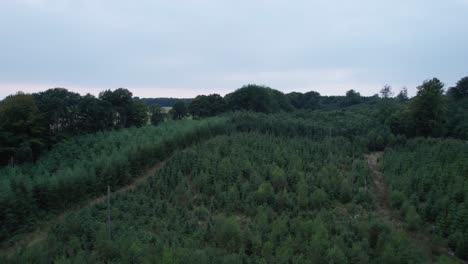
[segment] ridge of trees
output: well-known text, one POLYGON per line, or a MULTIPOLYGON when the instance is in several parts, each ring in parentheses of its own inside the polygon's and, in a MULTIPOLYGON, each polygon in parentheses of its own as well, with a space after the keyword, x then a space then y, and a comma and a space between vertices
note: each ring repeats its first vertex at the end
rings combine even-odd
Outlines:
POLYGON ((179 122, 168 122, 160 127, 149 126, 142 128, 131 128, 114 131, 101 132, 73 138, 57 145, 34 165, 29 164, 13 167, 9 166, 0 169, 0 233, 0 243, 14 234, 34 226, 35 222, 56 212, 60 212, 85 200, 102 193, 109 184, 112 188, 125 185, 147 168, 164 159, 177 150, 224 132, 229 127, 225 125, 226 119, 216 117, 211 119, 199 120, 186 120, 179 122))
POLYGON ((156 104, 157 105, 161 107, 172 107, 177 101, 181 100, 185 102, 186 104, 190 104, 191 100, 194 100, 191 98, 183 98, 163 97, 160 97, 156 98, 142 98, 143 101, 149 106, 156 104))
MULTIPOLYGON (((8 263, 27 263, 39 259, 45 262, 64 263, 149 263, 153 262, 170 263, 392 263, 428 263, 429 259, 424 251, 405 236, 380 221, 367 210, 372 210, 372 199, 368 189, 370 174, 362 155, 363 141, 355 140, 362 136, 356 136, 353 140, 337 135, 326 140, 290 135, 275 136, 267 131, 233 132, 226 135, 221 135, 177 153, 159 172, 157 177, 152 177, 135 191, 112 196, 112 223, 110 236, 105 223, 108 211, 104 204, 99 204, 66 216, 63 221, 52 227, 46 239, 4 261, 8 263)), ((279 120, 290 113, 276 116, 279 120)), ((265 116, 257 113, 251 116, 265 116)))
MULTIPOLYGON (((223 97, 217 94, 201 95, 193 99, 161 98, 168 99, 172 107, 169 116, 173 119, 178 120, 190 117, 201 118, 219 115, 225 112, 236 111, 249 111, 267 113, 289 112, 295 110, 309 111, 313 110, 371 106, 379 108, 381 121, 391 128, 392 133, 410 137, 421 136, 452 137, 468 139, 468 77, 464 77, 445 93, 443 83, 435 78, 425 81, 419 86, 416 96, 409 98, 405 87, 394 98, 391 86, 384 86, 379 96, 364 97, 354 90, 347 91, 345 96, 322 96, 316 92, 299 93, 295 92, 285 94, 269 87, 252 84, 247 85, 223 97)), ((97 98, 89 94, 82 96, 62 88, 56 88, 30 95, 21 93, 9 96, 0 102, 0 165, 35 161, 41 153, 49 149, 53 145, 71 136, 99 131, 145 125, 149 123, 156 125, 165 120, 166 116, 156 99, 139 99, 126 89, 120 88, 113 91, 109 90, 101 92, 97 98)))
POLYGON ((125 128, 133 126, 141 126, 148 123, 148 107, 138 98, 133 96, 131 92, 126 89, 120 88, 113 91, 107 90, 100 93, 98 98, 89 94, 82 96, 63 88, 54 88, 46 91, 33 94, 18 93, 9 96, 0 102, 0 165, 10 162, 14 163, 31 162, 37 159, 40 153, 46 150, 51 146, 71 136, 111 129, 125 128))
MULTIPOLYGON (((157 127, 132 128, 88 135, 90 142, 78 141, 68 147, 65 142, 56 146, 57 156, 32 165, 41 176, 31 175, 27 165, 9 169, 8 183, 0 183, 5 189, 0 191, 0 206, 7 212, 1 222, 9 223, 3 229, 7 237, 15 225, 12 219, 20 219, 26 214, 23 227, 44 215, 44 211, 28 208, 32 203, 60 210, 60 201, 72 203, 82 189, 98 192, 103 189, 109 178, 116 185, 129 179, 134 171, 145 167, 141 164, 154 154, 165 155, 154 148, 154 153, 146 148, 162 140, 168 140, 164 147, 171 150, 178 144, 190 143, 199 136, 221 135, 185 151, 178 152, 172 161, 155 177, 139 191, 120 195, 113 204, 113 239, 108 238, 104 222, 106 207, 98 205, 74 214, 53 228, 45 242, 14 256, 19 263, 32 259, 47 259, 51 261, 104 262, 151 259, 190 260, 200 262, 209 259, 218 262, 231 257, 234 263, 251 260, 270 262, 280 257, 286 264, 291 258, 306 263, 312 259, 319 263, 332 259, 336 263, 427 263, 428 258, 402 234, 395 231, 367 213, 373 204, 367 189, 369 172, 362 158, 364 153, 389 147, 396 150, 410 140, 403 135, 393 133, 390 125, 395 111, 411 104, 412 99, 384 97, 376 98, 343 108, 307 110, 269 113, 240 111, 217 119, 219 123, 208 130, 200 130, 184 138, 182 131, 191 131, 186 124, 199 124, 213 119, 179 121, 157 127), (99 153, 99 149, 111 149, 113 154, 99 153), (96 175, 96 183, 85 175, 96 175), (95 142, 93 136, 103 133, 95 142), (99 165, 92 174, 94 162, 99 165), (180 143, 171 142, 170 138, 176 138, 180 143), (114 141, 110 135, 114 135, 119 139, 114 141), (71 188, 75 184, 83 188, 71 188), (47 201, 58 203, 47 205, 47 201), (34 215, 28 216, 29 209, 34 215)), ((425 215, 427 186, 437 187, 441 183, 433 184, 423 180, 415 181, 413 175, 407 175, 405 185, 415 189, 398 188, 398 183, 391 187, 403 193, 409 209, 404 217, 411 226, 417 226, 425 215), (421 208, 413 204, 420 199, 421 208)), ((462 226, 454 235, 443 236, 457 252, 463 252, 464 213, 460 215, 455 213, 440 222, 451 228, 462 226)), ((453 168, 453 173, 465 173, 459 169, 464 159, 461 155, 455 165, 444 161, 452 156, 447 150, 438 165, 453 168)), ((397 158, 393 164, 384 166, 386 172, 393 166, 398 173, 413 173, 405 165, 401 167, 397 158)), ((420 88, 438 91, 440 85, 436 80, 420 88)), ((462 199, 464 191, 458 189, 453 199, 462 199)), ((444 94, 423 92, 419 96, 435 94, 449 100, 444 94)), ((399 194, 392 194, 392 201, 397 204, 399 194)), ((415 170, 424 169, 424 162, 436 162, 425 160, 415 170)), ((437 151, 425 148, 417 153, 437 151)), ((457 186, 467 186, 457 181, 457 186)))
POLYGON ((459 258, 468 259, 468 174, 468 144, 460 140, 451 139, 416 138, 407 141, 403 144, 399 144, 387 150, 382 161, 385 176, 391 188, 390 196, 391 204, 395 209, 400 211, 402 217, 410 229, 418 229, 424 227, 423 223, 429 223, 435 241, 446 239, 449 246, 459 258))

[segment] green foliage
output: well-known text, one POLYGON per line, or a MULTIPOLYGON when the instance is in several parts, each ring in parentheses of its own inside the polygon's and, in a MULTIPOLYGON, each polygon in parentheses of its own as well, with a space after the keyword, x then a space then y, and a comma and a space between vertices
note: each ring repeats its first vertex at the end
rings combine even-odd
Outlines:
POLYGON ((137 176, 156 163, 164 159, 176 150, 223 132, 226 128, 224 124, 225 119, 215 118, 210 120, 196 121, 171 122, 157 127, 149 126, 139 129, 135 128, 109 132, 104 132, 75 138, 58 145, 35 164, 13 167, 6 167, 0 170, 0 211, 6 212, 0 215, 0 240, 4 240, 16 232, 33 226, 34 222, 55 211, 59 212, 82 201, 103 193, 108 185, 113 189, 129 183, 133 177, 137 176))
POLYGON ((380 90, 380 96, 383 98, 387 99, 392 97, 393 95, 393 93, 391 87, 392 86, 386 85, 380 90))
POLYGON ((404 218, 410 228, 417 228, 423 221, 435 226, 434 232, 440 236, 448 238, 449 244, 460 257, 467 258, 462 252, 466 252, 466 238, 468 234, 468 184, 468 162, 468 144, 462 140, 444 139, 427 139, 418 138, 407 141, 405 145, 399 145, 392 149, 386 151, 383 161, 386 179, 390 183, 392 190, 391 200, 395 207, 401 206, 404 218))
POLYGON ((112 106, 109 102, 100 100, 92 95, 88 94, 80 99, 78 106, 77 129, 71 132, 78 133, 89 133, 103 130, 108 129, 113 127, 114 123, 112 111, 112 106))
POLYGON ((400 209, 404 203, 405 203, 406 199, 405 195, 401 191, 395 190, 391 192, 390 200, 391 204, 391 206, 395 209, 400 209))
POLYGON ((81 96, 77 93, 70 92, 63 88, 56 88, 35 94, 34 97, 40 111, 44 116, 49 132, 51 139, 55 141, 59 140, 62 133, 70 133, 75 129, 77 129, 77 123, 78 107, 81 96))
POLYGON ((156 126, 163 122, 165 118, 165 114, 163 113, 162 109, 159 105, 155 104, 152 104, 149 108, 150 113, 151 117, 151 124, 156 126))
POLYGON ((445 134, 444 127, 444 123, 446 111, 446 101, 443 95, 443 86, 445 85, 436 78, 424 81, 423 84, 417 87, 418 91, 416 96, 411 99, 406 109, 401 109, 398 114, 394 116, 392 123, 392 128, 395 133, 402 133, 412 137, 415 136, 442 136, 445 134))
POLYGON ((303 93, 294 92, 287 94, 287 96, 292 105, 297 109, 305 109, 314 110, 320 108, 320 94, 316 92, 312 91, 302 94, 303 93))
POLYGON ((211 94, 207 96, 203 95, 200 95, 191 100, 190 104, 188 108, 189 113, 195 118, 200 118, 213 116, 217 115, 226 111, 226 104, 223 97, 217 94, 211 94))
POLYGON ((468 120, 467 116, 468 114, 468 96, 460 99, 454 99, 453 97, 449 97, 445 130, 446 130, 446 136, 449 136, 466 140, 468 140, 468 120))
POLYGON ((261 203, 270 203, 272 202, 274 197, 274 193, 272 185, 268 182, 263 182, 258 188, 256 194, 256 199, 261 203))
POLYGON ((449 89, 447 93, 449 96, 456 100, 459 100, 468 97, 468 76, 461 79, 457 82, 456 86, 449 89))
POLYGON ((344 99, 340 104, 341 107, 349 107, 347 106, 355 105, 361 103, 361 97, 359 93, 354 90, 350 90, 346 92, 346 95, 344 99))
POLYGON ((16 93, 18 94, 9 96, 0 102, 0 166, 10 161, 11 158, 19 158, 18 162, 32 161, 33 155, 38 155, 40 150, 44 143, 44 137, 45 127, 43 123, 37 106, 32 95, 20 93, 16 93))
POLYGON ((418 90, 416 97, 412 101, 410 105, 411 116, 414 123, 415 130, 415 134, 424 136, 433 135, 437 135, 438 130, 442 124, 441 123, 445 112, 445 102, 442 96, 443 92, 443 84, 438 79, 434 78, 434 79, 426 81, 420 86, 417 88, 418 90))
POLYGON ((174 120, 180 120, 186 117, 188 113, 188 111, 185 102, 181 100, 177 100, 179 101, 176 101, 169 113, 174 120))
POLYGON ((284 94, 277 90, 267 87, 253 84, 249 84, 225 96, 226 101, 229 109, 235 111, 241 110, 257 112, 270 113, 278 112, 283 111, 289 111, 294 110, 288 99, 284 94))
POLYGON ((133 104, 129 122, 132 126, 140 127, 148 124, 148 114, 149 110, 147 106, 144 101, 138 98, 134 98, 133 100, 133 104))
POLYGON ((415 230, 419 228, 421 224, 422 223, 421 218, 417 212, 416 211, 415 207, 411 205, 409 205, 405 213, 405 221, 408 225, 408 228, 411 230, 415 230))
POLYGON ((133 106, 134 106, 132 97, 133 95, 131 92, 124 88, 120 88, 113 91, 109 90, 104 91, 99 94, 99 99, 108 103, 112 106, 112 117, 113 123, 115 127, 120 128, 128 127, 132 125, 132 112, 134 111, 133 106))
POLYGON ((406 87, 403 87, 400 91, 396 97, 399 100, 403 102, 407 100, 408 100, 408 96, 407 89, 406 87))
MULTIPOLYGON (((250 132, 230 130, 228 134, 218 136, 183 151, 176 152, 155 177, 151 177, 135 191, 111 196, 113 241, 106 235, 105 222, 107 212, 105 204, 98 204, 65 217, 64 221, 54 226, 48 234, 48 240, 38 243, 43 249, 34 257, 57 261, 118 262, 209 263, 383 263, 398 253, 397 263, 424 263, 428 261, 417 247, 388 227, 382 224, 373 232, 373 225, 378 220, 366 211, 370 200, 356 199, 355 194, 366 188, 370 176, 362 154, 366 148, 365 134, 355 134, 345 137, 340 134, 330 137, 302 131, 302 126, 327 124, 325 120, 334 118, 324 113, 321 121, 316 124, 315 120, 290 116, 294 121, 287 121, 292 127, 282 126, 283 115, 268 116, 280 124, 272 134, 273 127, 268 128, 265 117, 261 115, 242 115, 257 121, 249 125, 250 132)), ((7 261, 24 263, 25 257, 32 254, 28 248, 27 253, 14 255, 7 261)), ((235 128, 246 129, 245 123, 236 115, 231 121, 235 128)))

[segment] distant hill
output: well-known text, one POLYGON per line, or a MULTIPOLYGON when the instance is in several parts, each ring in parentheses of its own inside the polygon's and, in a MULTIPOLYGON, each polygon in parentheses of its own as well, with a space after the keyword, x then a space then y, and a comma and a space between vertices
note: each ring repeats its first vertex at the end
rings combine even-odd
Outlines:
POLYGON ((149 106, 155 104, 157 104, 162 107, 172 107, 176 101, 181 100, 186 101, 184 102, 188 105, 192 99, 193 98, 168 98, 163 97, 159 98, 142 98, 143 101, 149 106))

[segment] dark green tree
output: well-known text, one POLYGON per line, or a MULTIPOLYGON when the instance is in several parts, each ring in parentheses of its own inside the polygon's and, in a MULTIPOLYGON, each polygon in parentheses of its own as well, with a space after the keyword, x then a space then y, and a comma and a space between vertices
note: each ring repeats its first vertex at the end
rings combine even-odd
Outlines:
POLYGON ((295 108, 300 109, 307 109, 314 110, 319 108, 320 106, 320 94, 314 91, 312 91, 302 94, 303 93, 294 92, 287 94, 287 98, 288 97, 290 102, 295 108))
POLYGON ((346 94, 345 98, 341 101, 340 105, 341 107, 345 107, 361 103, 362 99, 360 93, 352 89, 352 90, 347 91, 346 94))
POLYGON ((385 85, 380 91, 380 96, 383 98, 389 98, 393 96, 393 93, 390 85, 385 85))
POLYGON ((405 87, 403 87, 396 97, 397 97, 397 99, 401 101, 405 101, 408 100, 407 88, 405 87))
POLYGON ((161 107, 157 104, 152 104, 149 108, 150 113, 151 117, 151 124, 153 125, 157 125, 164 121, 165 115, 163 112, 161 107))
POLYGON ((58 142, 68 134, 73 134, 77 131, 78 116, 79 112, 78 110, 81 97, 78 93, 71 92, 64 88, 54 88, 33 95, 34 97, 40 112, 42 113, 47 125, 49 132, 49 138, 52 143, 58 142))
POLYGON ((176 102, 171 110, 170 109, 170 114, 174 120, 178 120, 182 119, 186 117, 188 112, 184 101, 180 100, 176 102))
POLYGON ((20 156, 20 161, 31 161, 31 151, 35 156, 40 152, 41 148, 44 144, 44 137, 45 127, 38 108, 32 95, 19 92, 14 95, 10 95, 0 102, 0 162, 4 164, 10 160, 15 154, 20 156))
POLYGON ((447 93, 449 96, 455 99, 460 99, 467 98, 468 96, 468 76, 461 79, 457 82, 456 86, 449 89, 447 93))
POLYGON ((261 86, 253 84, 249 84, 225 96, 226 101, 229 109, 234 111, 241 110, 258 112, 269 113, 285 111, 289 111, 293 110, 293 107, 286 96, 279 91, 265 86, 261 86))
POLYGON ((140 127, 144 125, 148 124, 148 115, 149 111, 148 107, 144 101, 138 98, 134 98, 133 101, 132 110, 130 114, 129 119, 128 125, 131 126, 135 126, 140 127))
POLYGON ((189 113, 195 118, 199 118, 213 116, 220 114, 226 110, 226 104, 224 100, 220 95, 216 94, 211 94, 207 96, 203 95, 199 95, 190 102, 188 109, 189 113))
POLYGON ((100 99, 109 103, 112 105, 113 113, 113 123, 115 127, 120 128, 129 126, 129 120, 131 117, 133 110, 133 102, 132 93, 126 89, 120 88, 113 91, 109 90, 104 91, 99 94, 99 99, 100 99))
POLYGON ((113 121, 112 106, 109 102, 98 99, 92 95, 88 94, 81 98, 78 106, 79 118, 78 122, 78 126, 81 132, 86 132, 88 133, 113 128, 113 121))
POLYGON ((442 126, 446 108, 446 104, 443 95, 443 90, 444 84, 434 77, 433 79, 424 81, 423 84, 417 87, 418 91, 416 96, 411 101, 409 107, 411 121, 413 125, 412 132, 411 134, 419 135, 423 136, 436 135, 442 126))

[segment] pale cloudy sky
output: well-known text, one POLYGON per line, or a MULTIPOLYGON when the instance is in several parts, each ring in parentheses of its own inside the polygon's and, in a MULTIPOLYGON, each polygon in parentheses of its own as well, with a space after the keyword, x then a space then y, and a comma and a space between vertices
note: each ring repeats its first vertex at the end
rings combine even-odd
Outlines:
POLYGON ((189 97, 199 94, 217 93, 225 94, 248 83, 264 84, 285 92, 315 90, 324 95, 344 94, 348 89, 354 89, 365 95, 376 94, 384 84, 390 84, 397 90, 406 85, 412 95, 416 86, 426 79, 438 76, 449 87, 468 73, 468 0, 394 0, 390 1, 362 0, 235 0, 177 0, 171 1, 149 0, 0 0, 0 98, 17 91, 31 92, 54 87, 65 87, 76 92, 97 94, 100 90, 126 87, 139 97, 158 97, 162 96, 189 97))

